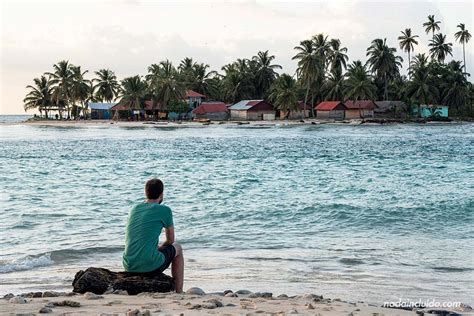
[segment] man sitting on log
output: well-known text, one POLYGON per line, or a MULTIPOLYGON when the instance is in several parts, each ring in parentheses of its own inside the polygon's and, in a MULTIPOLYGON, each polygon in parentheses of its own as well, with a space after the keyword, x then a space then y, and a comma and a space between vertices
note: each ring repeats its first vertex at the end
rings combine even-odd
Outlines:
POLYGON ((160 274, 172 264, 172 276, 175 282, 175 289, 177 293, 181 293, 183 289, 184 267, 183 253, 182 248, 175 240, 172 211, 168 206, 162 205, 164 185, 162 181, 158 179, 150 179, 145 186, 146 201, 135 206, 129 214, 126 232, 125 250, 123 256, 123 265, 126 271, 136 273, 143 275, 151 275, 160 274), (159 245, 159 237, 164 227, 165 231, 166 241, 159 245))

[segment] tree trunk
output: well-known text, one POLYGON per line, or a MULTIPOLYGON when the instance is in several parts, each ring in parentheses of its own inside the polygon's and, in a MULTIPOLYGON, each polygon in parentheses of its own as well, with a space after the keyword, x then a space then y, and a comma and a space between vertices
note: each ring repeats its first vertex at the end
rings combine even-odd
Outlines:
POLYGON ((311 106, 312 104, 311 109, 313 118, 315 118, 314 107, 314 95, 312 95, 311 102, 311 106))
POLYGON ((410 52, 408 49, 408 78, 410 78, 410 73, 411 61, 410 56, 410 52))
POLYGON ((304 111, 303 115, 305 119, 306 117, 306 106, 309 90, 309 84, 308 82, 305 96, 304 103, 304 111))
POLYGON ((384 77, 384 100, 387 101, 388 99, 388 85, 387 76, 385 72, 384 77))
POLYGON ((464 66, 464 70, 466 78, 467 78, 467 70, 466 65, 465 50, 465 44, 463 41, 463 52, 464 66))

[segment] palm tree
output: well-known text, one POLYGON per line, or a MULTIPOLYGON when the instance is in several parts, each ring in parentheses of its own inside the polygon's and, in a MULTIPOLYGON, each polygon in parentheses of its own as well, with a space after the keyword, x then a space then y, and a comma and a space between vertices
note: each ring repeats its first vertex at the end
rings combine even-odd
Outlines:
POLYGON ((355 61, 349 66, 347 76, 348 74, 348 78, 346 82, 345 97, 346 100, 355 100, 353 101, 371 99, 372 101, 375 97, 375 87, 372 81, 371 76, 365 65, 364 65, 359 61, 355 61))
POLYGON ((421 54, 417 54, 413 59, 410 66, 411 71, 415 71, 417 69, 421 67, 425 67, 428 65, 429 61, 428 57, 423 53, 421 54))
POLYGON ((326 100, 344 100, 345 82, 345 77, 340 69, 336 68, 331 70, 324 85, 325 97, 326 100))
POLYGON ((96 96, 99 100, 108 102, 112 102, 116 98, 120 91, 120 85, 117 80, 117 78, 115 74, 112 70, 108 69, 101 69, 95 73, 98 77, 92 80, 95 82, 94 89, 96 89, 96 96))
POLYGON ((83 116, 87 117, 87 101, 89 94, 90 84, 90 80, 84 78, 84 76, 88 71, 81 72, 81 66, 71 66, 71 71, 73 75, 73 81, 71 87, 71 99, 73 103, 73 107, 75 111, 73 116, 77 119, 79 115, 80 111, 76 105, 76 101, 79 101, 81 104, 80 108, 82 109, 83 116))
POLYGON ((434 39, 435 31, 439 31, 440 30, 440 26, 438 25, 442 22, 438 21, 435 21, 434 15, 428 15, 428 21, 424 23, 423 22, 423 27, 425 27, 425 31, 427 35, 428 34, 431 32, 432 32, 432 39, 434 39))
POLYGON ((207 96, 216 93, 217 87, 213 84, 216 82, 212 79, 219 74, 215 71, 210 71, 206 70, 211 66, 201 63, 194 63, 193 67, 190 73, 188 78, 189 82, 188 83, 188 87, 195 91, 203 94, 207 96))
MULTIPOLYGON (((299 45, 294 48, 298 53, 291 59, 298 60, 296 74, 301 83, 306 89, 304 101, 304 107, 308 103, 308 99, 309 93, 311 89, 314 85, 317 80, 317 78, 324 74, 324 61, 320 55, 316 54, 316 50, 313 42, 309 40, 301 41, 299 45)), ((320 37, 317 41, 321 42, 320 37)), ((307 109, 304 109, 305 114, 307 109)))
POLYGON ((347 65, 346 65, 349 58, 348 57, 346 53, 347 53, 347 48, 345 47, 341 47, 341 43, 339 39, 331 39, 329 43, 330 45, 330 49, 328 59, 331 65, 331 70, 336 69, 343 70, 341 69, 346 69, 347 65))
POLYGON ((121 98, 119 103, 125 104, 129 109, 143 109, 143 104, 144 98, 147 91, 147 87, 146 83, 142 80, 140 76, 137 75, 132 77, 128 77, 122 80, 122 87, 120 95, 117 97, 121 98))
POLYGON ((222 69, 225 73, 222 82, 222 86, 224 93, 224 99, 229 102, 235 102, 239 100, 253 98, 256 94, 254 75, 254 65, 252 65, 248 59, 237 59, 236 61, 222 67, 222 69))
POLYGON ((400 48, 407 52, 408 56, 408 71, 410 71, 410 64, 411 60, 410 58, 410 54, 414 49, 414 45, 418 45, 418 41, 415 39, 420 36, 416 35, 412 35, 411 30, 410 28, 406 28, 405 31, 401 31, 402 35, 397 38, 400 42, 400 48))
POLYGON ((419 105, 424 104, 429 104, 434 102, 438 96, 439 92, 434 83, 429 71, 428 67, 421 67, 414 71, 413 76, 407 86, 406 91, 407 96, 415 103, 419 105))
POLYGON ((328 40, 328 36, 323 35, 325 34, 319 33, 321 34, 313 35, 312 40, 314 48, 314 52, 324 61, 324 66, 328 60, 328 56, 331 50, 331 44, 328 40))
POLYGON ((402 67, 402 63, 403 59, 399 56, 395 56, 396 48, 390 48, 386 43, 386 39, 376 39, 372 41, 371 46, 367 50, 366 56, 370 56, 369 57, 366 64, 370 66, 370 70, 379 78, 384 82, 384 100, 388 100, 388 81, 392 78, 399 74, 399 68, 402 67))
POLYGON ((444 63, 444 61, 448 55, 452 55, 452 43, 446 43, 446 36, 440 33, 435 35, 433 39, 430 41, 429 46, 431 47, 429 51, 432 58, 434 58, 439 62, 444 63))
POLYGON ((27 111, 31 109, 38 109, 41 116, 43 111, 45 112, 45 117, 48 118, 48 112, 50 108, 53 104, 53 89, 50 79, 43 75, 39 78, 34 78, 34 85, 29 85, 25 88, 30 89, 23 101, 24 103, 24 110, 27 111))
POLYGON ((51 77, 51 83, 54 87, 53 94, 53 99, 59 112, 60 119, 62 116, 62 112, 64 107, 66 107, 68 112, 68 119, 70 116, 70 108, 69 104, 71 99, 71 87, 73 83, 73 74, 71 70, 71 64, 67 61, 63 60, 54 65, 53 66, 54 72, 45 74, 51 77))
POLYGON ((179 79, 179 73, 169 60, 160 62, 159 64, 152 64, 148 69, 148 74, 146 78, 149 87, 149 91, 152 95, 153 103, 154 108, 158 103, 162 109, 167 109, 170 102, 183 100, 185 95, 185 88, 183 84, 179 79))
POLYGON ((466 62, 465 53, 465 44, 467 44, 471 38, 471 35, 467 29, 465 29, 465 25, 464 23, 460 23, 457 27, 461 30, 457 32, 454 34, 456 40, 463 45, 463 58, 464 64, 463 62, 464 70, 467 76, 466 62))
POLYGON ((269 89, 272 83, 279 74, 274 70, 283 68, 279 64, 272 64, 272 63, 276 56, 269 54, 268 50, 258 52, 257 55, 252 57, 252 61, 253 61, 256 68, 255 76, 257 87, 257 93, 262 99, 266 93, 269 89))
POLYGON ((286 74, 282 74, 278 79, 276 79, 272 87, 269 97, 278 110, 286 112, 286 118, 289 116, 291 111, 296 111, 298 108, 298 103, 296 83, 294 79, 290 75, 286 74))
POLYGON ((459 61, 451 61, 446 68, 446 75, 441 86, 444 95, 443 99, 443 103, 451 108, 452 107, 459 111, 460 107, 468 103, 467 102, 469 93, 469 83, 463 71, 463 67, 459 61))

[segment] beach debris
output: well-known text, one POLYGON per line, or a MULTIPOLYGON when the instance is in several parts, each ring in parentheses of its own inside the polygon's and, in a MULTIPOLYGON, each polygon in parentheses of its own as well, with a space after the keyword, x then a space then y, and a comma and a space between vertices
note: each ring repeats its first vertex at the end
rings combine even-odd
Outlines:
POLYGON ((223 303, 218 299, 214 298, 207 300, 206 303, 210 303, 215 305, 217 307, 223 307, 223 303))
POLYGON ((83 294, 89 292, 100 295, 107 291, 111 287, 115 290, 125 290, 130 295, 135 295, 144 292, 169 292, 174 290, 174 282, 172 278, 164 274, 150 275, 141 275, 125 272, 113 272, 107 269, 91 267, 87 269, 77 272, 72 283, 74 292, 83 294))
POLYGON ((224 295, 226 297, 238 297, 238 295, 237 294, 232 292, 229 292, 224 295))
POLYGON ((204 303, 202 304, 202 308, 209 309, 214 309, 218 307, 214 304, 209 302, 204 303))
POLYGON ((39 311, 39 313, 52 313, 53 311, 51 308, 47 307, 42 307, 39 311))
POLYGON ((254 294, 257 295, 255 296, 262 298, 270 298, 274 295, 270 292, 258 292, 254 294))
POLYGON ((474 309, 471 306, 463 303, 461 303, 456 309, 457 311, 466 312, 470 312, 474 309))
POLYGON ((256 309, 256 304, 249 300, 241 300, 240 303, 242 309, 256 309))
POLYGON ((224 307, 235 307, 238 306, 232 303, 228 303, 224 305, 226 306, 224 307))
POLYGON ((460 316, 462 315, 458 313, 453 311, 437 309, 428 309, 430 310, 425 310, 425 313, 429 314, 433 314, 441 316, 460 316))
POLYGON ((46 291, 42 293, 42 297, 58 297, 59 295, 59 293, 58 292, 50 291, 46 291))
POLYGON ((91 292, 87 292, 85 293, 84 294, 84 298, 87 300, 95 300, 104 298, 103 296, 95 294, 91 292))
POLYGON ((201 304, 194 304, 190 302, 189 302, 185 304, 184 303, 184 307, 188 309, 197 309, 201 308, 201 304))
POLYGON ((288 299, 289 298, 288 295, 284 294, 281 294, 277 296, 277 299, 288 299))
POLYGON ((141 311, 137 309, 131 310, 130 309, 126 312, 126 316, 150 316, 151 314, 152 313, 148 310, 145 310, 141 311))
POLYGON ((24 304, 28 303, 27 299, 22 296, 16 296, 14 297, 13 297, 9 299, 9 303, 18 304, 24 304))
POLYGON ((111 286, 107 287, 109 288, 102 294, 112 294, 114 292, 114 288, 111 286))
POLYGON ((11 293, 9 293, 5 295, 4 294, 3 299, 4 299, 8 300, 14 297, 15 297, 15 295, 11 293))
POLYGON ((26 293, 19 295, 27 298, 38 298, 42 297, 43 293, 41 292, 28 292, 30 293, 26 293))
POLYGON ((198 295, 202 296, 206 294, 203 290, 197 287, 193 287, 189 289, 186 292, 186 294, 198 295))
POLYGON ((53 302, 53 305, 56 306, 60 306, 75 307, 79 307, 82 305, 78 302, 69 300, 62 300, 64 301, 53 302))
POLYGON ((129 291, 123 290, 116 290, 112 293, 118 295, 129 295, 128 292, 129 291))
POLYGON ((252 293, 251 291, 247 290, 239 290, 235 292, 236 294, 241 295, 248 295, 252 293))
POLYGON ((15 316, 35 316, 35 314, 33 313, 16 313, 15 316))
POLYGON ((306 309, 311 310, 315 309, 313 305, 310 303, 306 303, 308 304, 305 304, 306 309))

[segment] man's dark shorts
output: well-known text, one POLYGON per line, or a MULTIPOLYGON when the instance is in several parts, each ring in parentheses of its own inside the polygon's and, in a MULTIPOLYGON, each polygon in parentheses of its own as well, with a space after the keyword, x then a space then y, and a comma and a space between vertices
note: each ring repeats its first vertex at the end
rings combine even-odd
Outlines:
POLYGON ((155 270, 150 272, 142 273, 138 273, 141 275, 151 276, 160 274, 169 267, 176 254, 176 250, 174 246, 172 245, 166 245, 163 249, 159 249, 160 252, 164 255, 165 259, 164 263, 158 268, 155 270))

